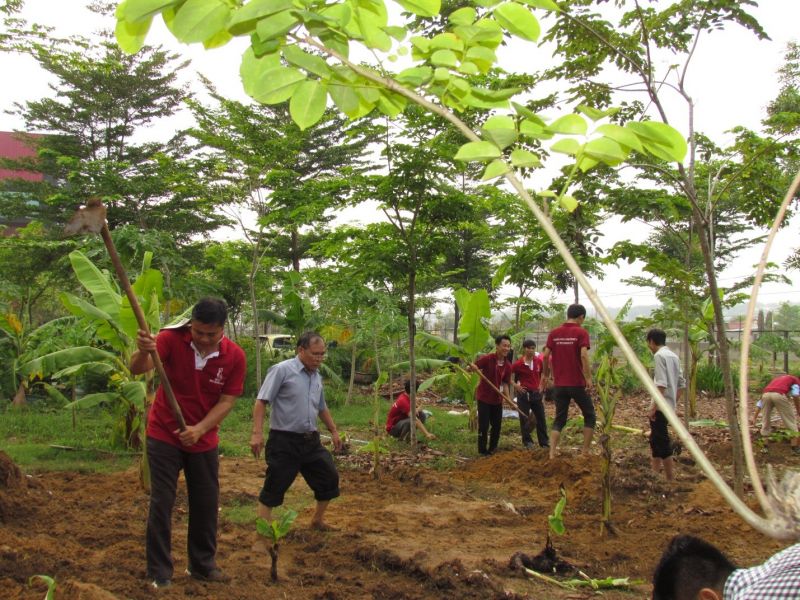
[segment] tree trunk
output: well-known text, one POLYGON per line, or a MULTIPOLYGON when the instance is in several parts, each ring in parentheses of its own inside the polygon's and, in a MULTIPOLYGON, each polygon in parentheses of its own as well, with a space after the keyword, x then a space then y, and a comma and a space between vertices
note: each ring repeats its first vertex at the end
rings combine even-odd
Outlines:
POLYGON ((292 267, 295 272, 300 272, 300 261, 299 242, 299 238, 297 230, 292 230, 291 235, 291 251, 292 267))
MULTIPOLYGON (((412 269, 409 275, 408 306, 408 345, 410 365, 409 377, 411 382, 410 389, 410 439, 411 449, 413 454, 417 454, 416 423, 415 416, 417 412, 416 403, 416 375, 415 352, 415 334, 416 330, 415 317, 415 300, 416 272, 412 269)), ((411 259, 413 264, 414 258, 411 259)))
POLYGON ((270 576, 273 583, 278 581, 278 544, 274 544, 269 548, 269 552, 271 559, 271 565, 270 576))
POLYGON ((714 307, 714 317, 719 363, 723 375, 726 403, 726 409, 730 432, 733 455, 733 488, 736 495, 742 499, 744 491, 744 460, 743 445, 740 435, 740 425, 738 421, 737 401, 735 397, 730 361, 729 346, 723 311, 709 242, 702 218, 694 202, 693 205, 693 215, 702 251, 711 300, 714 307))
POLYGON ((454 344, 458 344, 458 325, 461 317, 459 308, 458 303, 454 301, 454 327, 452 340, 454 344))
POLYGON ((23 407, 27 405, 26 396, 26 390, 23 382, 20 382, 19 386, 13 398, 12 403, 13 407, 23 407))
POLYGON ((356 366, 357 344, 353 341, 351 352, 351 364, 350 373, 347 396, 346 395, 345 406, 349 405, 353 394, 354 387, 354 383, 356 371, 356 366))

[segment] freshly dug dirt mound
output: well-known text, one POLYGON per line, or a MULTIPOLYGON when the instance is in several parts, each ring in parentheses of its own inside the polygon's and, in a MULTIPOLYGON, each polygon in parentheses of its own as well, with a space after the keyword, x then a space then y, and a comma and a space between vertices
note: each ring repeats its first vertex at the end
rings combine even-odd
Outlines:
POLYGON ((9 456, 4 452, 0 451, 0 523, 5 523, 25 505, 20 496, 24 496, 27 485, 27 480, 25 476, 9 456))

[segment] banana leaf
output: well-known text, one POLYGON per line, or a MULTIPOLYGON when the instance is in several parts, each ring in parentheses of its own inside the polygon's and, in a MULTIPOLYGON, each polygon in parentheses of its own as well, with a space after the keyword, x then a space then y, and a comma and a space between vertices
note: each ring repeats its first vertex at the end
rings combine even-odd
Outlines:
POLYGON ((76 276, 81 284, 92 296, 96 307, 107 314, 114 320, 118 320, 121 303, 121 296, 116 287, 112 286, 109 276, 101 271, 81 252, 76 250, 69 254, 69 258, 76 276))
POLYGON ((432 352, 442 355, 465 357, 464 349, 458 345, 451 342, 442 337, 421 331, 416 334, 415 339, 418 345, 432 352))
MULTIPOLYGON (((450 364, 449 362, 445 360, 424 358, 420 358, 415 361, 415 365, 418 370, 431 371, 441 368, 442 366, 450 364)), ((410 369, 411 361, 405 361, 397 363, 390 366, 388 370, 395 371, 406 371, 410 369)))
POLYGON ((87 346, 79 346, 44 355, 23 364, 18 368, 21 373, 29 377, 38 376, 43 378, 70 366, 92 362, 113 361, 117 359, 115 354, 100 349, 87 346))
POLYGON ((68 403, 64 408, 66 409, 77 408, 90 408, 98 405, 104 402, 111 404, 116 402, 121 395, 117 392, 104 392, 100 393, 89 394, 73 402, 68 403))

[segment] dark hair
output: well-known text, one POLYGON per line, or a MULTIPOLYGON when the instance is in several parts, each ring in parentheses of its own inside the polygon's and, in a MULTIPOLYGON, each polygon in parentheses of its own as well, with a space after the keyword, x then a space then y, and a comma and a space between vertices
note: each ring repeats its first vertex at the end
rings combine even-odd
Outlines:
POLYGON ((535 340, 531 339, 527 339, 523 341, 522 346, 524 348, 536 348, 536 344, 535 340))
POLYGON ((655 570, 653 577, 653 600, 679 600, 696 597, 701 589, 710 588, 721 592, 726 580, 736 567, 719 549, 701 539, 688 535, 678 535, 673 538, 664 552, 655 570))
POLYGON ((573 304, 568 307, 567 312, 567 319, 575 319, 583 316, 584 318, 586 315, 586 310, 584 306, 580 304, 573 304))
POLYGON ((646 341, 652 341, 655 345, 660 346, 666 345, 666 333, 662 330, 657 328, 653 328, 648 331, 646 337, 646 341))
POLYGON ((227 318, 227 306, 224 300, 217 298, 208 297, 200 299, 194 306, 191 315, 191 319, 209 325, 224 325, 227 318))
MULTIPOLYGON (((406 393, 409 394, 411 393, 411 380, 407 378, 404 382, 404 388, 406 393)), ((417 388, 418 389, 419 386, 415 386, 415 392, 417 388)))
POLYGON ((324 338, 318 333, 314 331, 306 331, 298 338, 297 343, 298 348, 308 349, 312 343, 319 339, 324 342, 324 338))
POLYGON ((511 337, 505 334, 502 334, 495 337, 495 345, 499 345, 503 340, 507 340, 511 343, 511 337))

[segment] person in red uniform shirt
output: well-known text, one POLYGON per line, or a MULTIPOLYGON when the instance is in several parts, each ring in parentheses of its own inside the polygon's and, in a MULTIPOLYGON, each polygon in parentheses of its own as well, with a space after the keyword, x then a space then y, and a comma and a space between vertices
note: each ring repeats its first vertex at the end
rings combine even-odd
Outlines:
POLYGON ((566 423, 570 401, 574 400, 581 410, 584 419, 583 442, 583 453, 587 454, 590 449, 596 417, 590 394, 592 386, 592 377, 588 353, 590 342, 588 332, 581 326, 585 319, 586 311, 581 304, 573 304, 568 307, 566 322, 549 333, 543 355, 544 367, 540 391, 545 390, 552 370, 556 411, 550 434, 550 459, 555 458, 561 431, 566 423))
POLYGON ((141 374, 153 368, 150 351, 157 350, 187 426, 182 433, 160 385, 149 412, 146 431, 147 454, 151 477, 151 489, 146 538, 147 577, 155 588, 169 587, 173 574, 173 563, 171 555, 171 517, 176 495, 179 472, 184 471, 189 505, 188 556, 188 575, 202 581, 223 582, 229 580, 216 565, 217 524, 219 497, 218 466, 218 427, 242 392, 246 368, 246 358, 242 349, 223 335, 228 310, 223 300, 205 297, 194 306, 190 323, 176 328, 163 328, 156 337, 139 330, 137 338, 137 351, 131 356, 130 369, 133 374, 141 374))
MULTIPOLYGON (((410 436, 410 399, 411 381, 407 379, 404 383, 404 392, 398 395, 397 399, 391 407, 387 416, 386 427, 386 431, 393 437, 403 440, 408 440, 410 436)), ((435 439, 435 435, 429 432, 424 426, 426 416, 423 411, 417 411, 416 427, 429 440, 435 439)))
MULTIPOLYGON (((520 411, 530 417, 531 412, 536 420, 537 441, 542 448, 549 447, 546 419, 540 390, 543 362, 541 354, 536 352, 536 342, 531 339, 526 339, 523 343, 523 356, 512 364, 512 370, 514 381, 514 387, 517 394, 517 405, 520 411)), ((523 445, 530 450, 534 447, 531 434, 525 423, 521 418, 520 425, 523 445)))
MULTIPOLYGON (((800 378, 792 375, 783 375, 775 378, 764 388, 761 400, 763 415, 761 432, 765 437, 771 433, 771 415, 773 407, 778 412, 787 429, 795 433, 798 433, 797 416, 800 411, 800 378)), ((790 442, 793 453, 800 455, 800 436, 793 435, 790 442)))
POLYGON ((486 380, 490 382, 510 399, 511 379, 511 362, 508 357, 511 350, 511 341, 508 335, 500 335, 495 338, 495 352, 482 356, 470 365, 470 370, 481 372, 485 378, 481 378, 476 394, 478 413, 478 452, 482 455, 489 455, 495 452, 499 442, 502 422, 502 397, 486 380))

